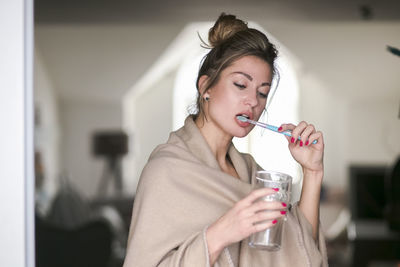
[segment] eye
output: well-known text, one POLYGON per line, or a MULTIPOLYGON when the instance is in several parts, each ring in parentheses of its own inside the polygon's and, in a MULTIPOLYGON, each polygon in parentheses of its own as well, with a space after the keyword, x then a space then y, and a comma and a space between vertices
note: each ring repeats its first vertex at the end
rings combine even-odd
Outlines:
POLYGON ((247 87, 245 85, 234 82, 234 85, 239 88, 241 89, 245 89, 247 87))
POLYGON ((258 92, 258 93, 260 96, 261 97, 266 99, 268 96, 268 92, 267 94, 261 93, 263 92, 258 92))

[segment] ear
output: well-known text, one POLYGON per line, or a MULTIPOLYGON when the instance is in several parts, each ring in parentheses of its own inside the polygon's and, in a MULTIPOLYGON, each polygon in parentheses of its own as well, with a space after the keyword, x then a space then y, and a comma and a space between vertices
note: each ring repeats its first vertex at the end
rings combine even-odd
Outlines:
POLYGON ((201 96, 203 94, 209 78, 207 75, 203 75, 199 78, 198 83, 198 88, 200 89, 198 89, 201 96))

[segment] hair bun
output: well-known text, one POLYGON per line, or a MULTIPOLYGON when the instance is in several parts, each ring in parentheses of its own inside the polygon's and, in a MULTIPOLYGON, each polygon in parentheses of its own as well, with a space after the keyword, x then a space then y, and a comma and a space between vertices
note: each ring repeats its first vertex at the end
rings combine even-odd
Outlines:
POLYGON ((211 47, 215 47, 222 43, 225 40, 229 38, 238 32, 248 29, 247 24, 248 23, 236 18, 236 16, 222 13, 217 20, 214 25, 209 31, 208 37, 209 43, 211 47))

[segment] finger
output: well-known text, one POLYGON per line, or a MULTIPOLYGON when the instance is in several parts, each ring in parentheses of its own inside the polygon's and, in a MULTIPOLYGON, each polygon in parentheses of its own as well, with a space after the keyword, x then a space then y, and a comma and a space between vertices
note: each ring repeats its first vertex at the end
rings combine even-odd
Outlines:
POLYGON ((288 123, 290 124, 281 124, 279 128, 278 129, 279 132, 285 131, 289 131, 287 130, 292 131, 296 126, 294 124, 288 123))
POLYGON ((309 145, 313 144, 314 145, 323 146, 324 142, 323 137, 323 135, 321 131, 318 131, 312 134, 308 137, 309 145), (312 143, 316 140, 317 140, 317 143, 315 144, 312 143))
POLYGON ((308 145, 310 143, 309 136, 313 133, 315 132, 315 127, 311 124, 309 124, 303 131, 300 136, 301 140, 299 146, 308 145))
MULTIPOLYGON (((282 124, 278 129, 279 132, 283 132, 287 131, 291 133, 292 131, 296 126, 293 124, 282 124)), ((284 135, 287 140, 290 144, 291 141, 291 137, 290 136, 284 135)))
POLYGON ((296 143, 298 140, 298 138, 306 128, 308 124, 304 121, 302 121, 292 130, 292 134, 291 143, 296 143))
POLYGON ((261 211, 263 212, 259 212, 250 217, 250 221, 254 224, 263 223, 263 222, 277 220, 282 217, 285 216, 286 212, 284 210, 282 213, 279 211, 261 211))
POLYGON ((273 221, 268 221, 266 222, 265 222, 253 225, 251 231, 250 235, 251 234, 263 231, 274 226, 276 223, 277 222, 273 223, 273 221))
POLYGON ((284 203, 276 201, 259 201, 250 206, 248 210, 251 214, 253 214, 262 211, 271 210, 285 210, 287 206, 286 203, 284 203))
POLYGON ((239 201, 241 205, 243 202, 243 205, 248 206, 252 205, 252 203, 262 197, 276 193, 277 191, 272 188, 260 188, 262 189, 257 189, 252 191, 249 195, 240 201, 239 201))
POLYGON ((285 220, 281 217, 283 216, 279 216, 279 217, 271 219, 266 221, 262 221, 258 223, 253 224, 253 226, 251 230, 251 234, 265 230, 274 226, 278 223, 279 223, 280 220, 285 220))

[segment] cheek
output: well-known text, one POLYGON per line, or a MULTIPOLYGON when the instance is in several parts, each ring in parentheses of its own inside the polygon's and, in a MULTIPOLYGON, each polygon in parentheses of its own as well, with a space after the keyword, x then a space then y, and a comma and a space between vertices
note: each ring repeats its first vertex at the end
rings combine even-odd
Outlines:
POLYGON ((215 110, 217 110, 222 113, 227 113, 230 111, 234 110, 234 107, 238 105, 238 103, 240 100, 237 95, 236 95, 231 91, 224 88, 223 90, 219 90, 218 93, 214 94, 213 97, 214 102, 213 102, 215 110))
POLYGON ((215 105, 210 105, 210 114, 215 117, 218 118, 227 119, 229 115, 231 112, 231 105, 227 104, 230 102, 222 100, 220 103, 212 103, 215 105))
POLYGON ((254 116, 255 114, 256 116, 257 121, 261 116, 264 111, 265 106, 266 105, 262 106, 256 109, 254 116))

